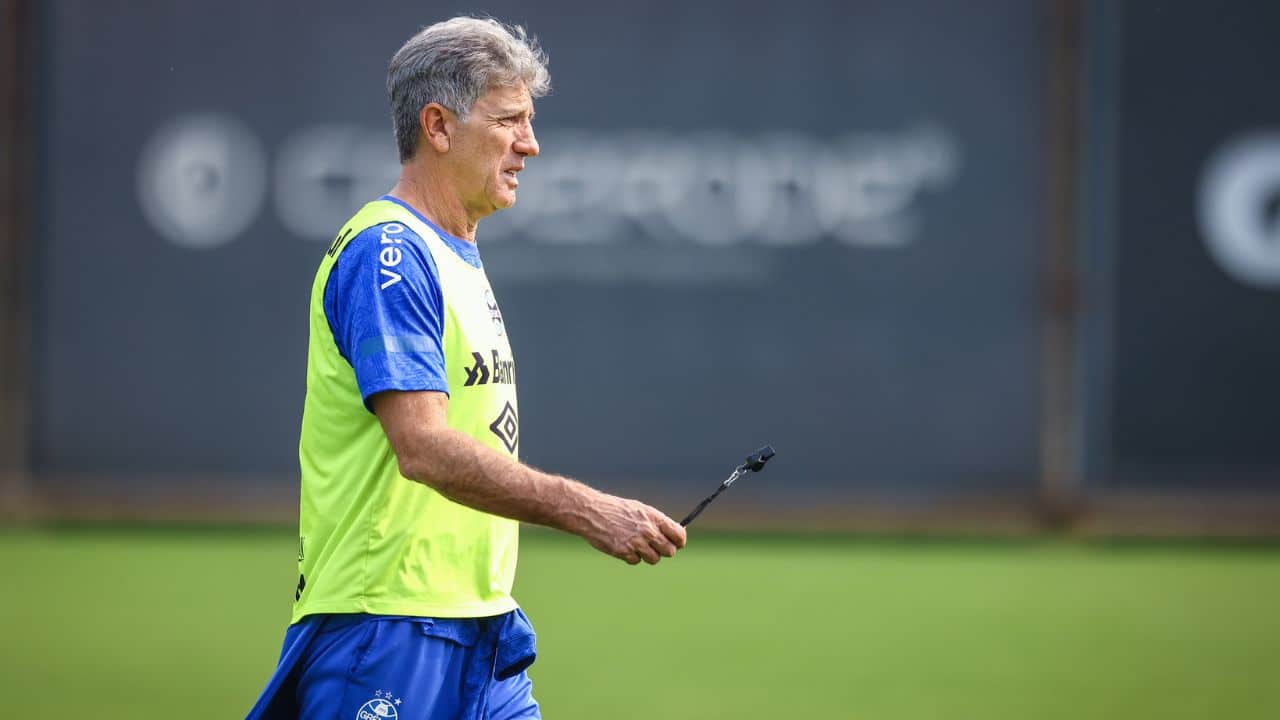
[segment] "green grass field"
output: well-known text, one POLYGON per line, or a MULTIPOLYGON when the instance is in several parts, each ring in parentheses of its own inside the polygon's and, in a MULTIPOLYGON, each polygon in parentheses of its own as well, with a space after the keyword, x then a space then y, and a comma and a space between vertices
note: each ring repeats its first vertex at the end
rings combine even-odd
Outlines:
MULTIPOLYGON (((517 594, 539 631, 540 657, 531 672, 546 717, 556 720, 584 718, 813 718, 1026 720, 1064 718, 1274 718, 1280 715, 1280 546, 1101 545, 1057 541, 961 542, 697 535, 682 555, 657 567, 630 567, 604 557, 573 538, 525 532, 517 594)), ((158 719, 242 718, 273 667, 293 593, 295 540, 290 532, 243 531, 0 531, 0 559, 5 581, 0 594, 0 695, 6 717, 158 719)))

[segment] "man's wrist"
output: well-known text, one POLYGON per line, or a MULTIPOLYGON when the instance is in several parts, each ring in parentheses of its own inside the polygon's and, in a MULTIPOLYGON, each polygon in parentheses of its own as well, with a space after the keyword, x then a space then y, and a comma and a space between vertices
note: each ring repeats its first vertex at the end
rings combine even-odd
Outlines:
POLYGON ((582 483, 560 476, 555 476, 560 483, 559 500, 555 504, 555 524, 557 528, 575 535, 588 537, 595 526, 594 517, 594 507, 602 493, 582 483))

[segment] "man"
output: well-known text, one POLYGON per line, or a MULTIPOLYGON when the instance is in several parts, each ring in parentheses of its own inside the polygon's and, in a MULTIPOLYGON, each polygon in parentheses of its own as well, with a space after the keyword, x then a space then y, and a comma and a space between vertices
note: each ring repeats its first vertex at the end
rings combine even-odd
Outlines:
POLYGON ((533 630, 510 594, 516 565, 518 521, 533 522, 579 535, 601 551, 632 564, 673 556, 686 540, 683 528, 662 513, 642 503, 601 493, 567 478, 540 472, 518 462, 519 428, 515 365, 502 316, 485 275, 475 241, 479 219, 515 203, 519 171, 540 151, 532 128, 534 99, 550 89, 545 54, 523 30, 490 20, 457 18, 428 27, 408 41, 390 61, 388 88, 403 174, 389 194, 365 206, 340 231, 321 262, 312 290, 306 396, 300 445, 302 480, 298 581, 294 609, 278 668, 249 717, 342 718, 540 718, 525 670, 535 657, 533 630))

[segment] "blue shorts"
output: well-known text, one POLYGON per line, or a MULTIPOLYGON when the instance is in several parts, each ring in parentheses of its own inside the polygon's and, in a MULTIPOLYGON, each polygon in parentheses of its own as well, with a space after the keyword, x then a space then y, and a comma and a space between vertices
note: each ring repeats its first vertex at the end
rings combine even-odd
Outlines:
POLYGON ((295 720, 511 720, 541 717, 526 670, 536 657, 535 636, 525 613, 516 610, 501 616, 473 619, 395 617, 357 614, 308 616, 288 628, 278 667, 247 720, 295 720))

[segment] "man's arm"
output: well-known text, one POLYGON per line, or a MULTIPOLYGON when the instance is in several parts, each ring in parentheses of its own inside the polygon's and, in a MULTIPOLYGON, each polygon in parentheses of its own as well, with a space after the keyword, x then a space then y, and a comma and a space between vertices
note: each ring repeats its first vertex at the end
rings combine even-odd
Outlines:
POLYGON ((369 400, 396 454, 402 476, 428 485, 453 501, 488 513, 562 530, 585 538, 594 548, 635 565, 642 560, 655 565, 663 556, 670 557, 686 543, 685 529, 661 512, 641 502, 606 494, 567 478, 540 472, 484 445, 469 436, 446 426, 447 394, 430 391, 390 391, 374 394, 369 400))

